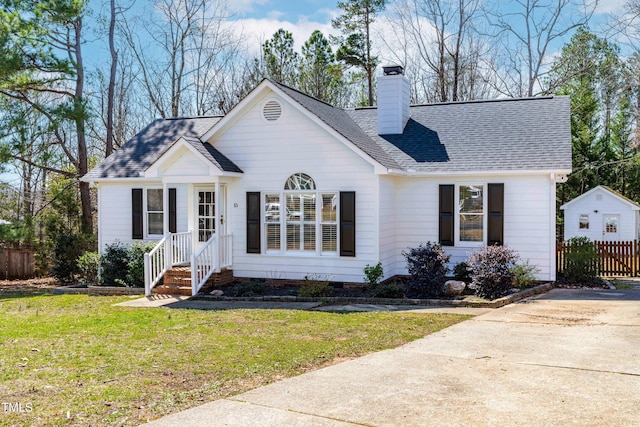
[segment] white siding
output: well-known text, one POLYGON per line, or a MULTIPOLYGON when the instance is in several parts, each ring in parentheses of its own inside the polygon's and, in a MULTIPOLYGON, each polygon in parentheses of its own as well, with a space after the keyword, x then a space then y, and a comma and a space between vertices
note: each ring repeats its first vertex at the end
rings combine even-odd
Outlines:
MULTIPOLYGON (((438 242, 439 184, 474 183, 504 183, 504 240, 506 245, 517 250, 523 259, 528 259, 540 268, 539 280, 555 280, 554 254, 552 249, 555 241, 555 207, 550 202, 555 199, 554 186, 547 175, 534 176, 509 177, 499 176, 465 176, 464 179, 451 177, 424 178, 408 177, 395 177, 395 186, 384 185, 380 200, 388 200, 391 190, 395 193, 395 241, 395 257, 389 254, 394 252, 391 248, 393 240, 388 238, 381 242, 381 254, 385 254, 385 275, 406 274, 406 265, 401 251, 427 241, 438 242)), ((454 246, 444 248, 451 256, 451 266, 466 260, 469 254, 475 247, 454 246)))
POLYGON ((574 202, 568 205, 564 211, 564 240, 574 237, 587 237, 592 240, 597 241, 603 240, 603 230, 604 222, 603 215, 611 214, 620 216, 619 228, 619 241, 626 241, 638 239, 638 211, 633 211, 630 205, 611 193, 598 188, 597 190, 574 202), (579 219, 581 214, 585 214, 589 216, 589 229, 579 229, 579 219))
POLYGON ((384 269, 384 279, 389 278, 402 268, 399 264, 397 239, 397 228, 398 224, 396 215, 397 211, 396 206, 396 180, 390 176, 380 176, 379 180, 380 186, 380 260, 384 269))
MULTIPOLYGON (((101 252, 108 245, 118 242, 128 245, 135 241, 131 238, 132 230, 132 204, 131 189, 136 188, 144 188, 150 186, 157 187, 162 185, 158 182, 142 181, 134 183, 101 183, 98 190, 100 195, 99 199, 98 214, 100 218, 99 229, 101 252)), ((184 184, 170 185, 166 188, 176 188, 177 206, 177 226, 178 232, 188 231, 187 201, 188 195, 188 185, 184 184)))
POLYGON ((364 265, 378 262, 379 257, 378 232, 379 219, 376 180, 372 166, 306 116, 282 99, 272 96, 256 100, 251 108, 212 142, 214 146, 237 164, 244 172, 243 177, 228 183, 229 226, 234 235, 233 271, 236 277, 270 277, 288 279, 302 279, 308 275, 320 274, 329 276, 330 280, 354 282, 362 282, 364 265), (356 191, 356 257, 318 256, 270 254, 246 254, 246 192, 278 192, 282 190, 288 177, 297 172, 306 173, 313 178, 320 192, 356 191), (282 118, 275 122, 267 122, 262 115, 262 107, 268 99, 277 99, 283 106, 282 118))
POLYGON ((192 152, 185 148, 173 159, 169 162, 162 172, 162 176, 207 176, 210 174, 209 165, 206 164, 192 152))

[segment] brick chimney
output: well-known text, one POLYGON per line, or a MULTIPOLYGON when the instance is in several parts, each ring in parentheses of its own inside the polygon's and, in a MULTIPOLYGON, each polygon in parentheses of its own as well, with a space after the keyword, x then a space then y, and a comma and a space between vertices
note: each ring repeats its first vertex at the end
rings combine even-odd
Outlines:
POLYGON ((383 66, 383 75, 378 77, 377 84, 377 126, 379 135, 394 134, 401 134, 409 118, 410 114, 409 108, 410 104, 410 82, 404 74, 404 70, 402 66, 397 65, 383 66))

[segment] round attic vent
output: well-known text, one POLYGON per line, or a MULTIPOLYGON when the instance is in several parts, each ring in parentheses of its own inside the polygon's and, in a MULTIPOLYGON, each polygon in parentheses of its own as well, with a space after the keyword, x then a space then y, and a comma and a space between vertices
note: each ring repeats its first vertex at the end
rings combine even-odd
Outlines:
POLYGON ((275 122, 281 117, 282 113, 282 109, 281 104, 274 100, 271 100, 266 103, 263 108, 263 116, 267 121, 271 122, 275 122))

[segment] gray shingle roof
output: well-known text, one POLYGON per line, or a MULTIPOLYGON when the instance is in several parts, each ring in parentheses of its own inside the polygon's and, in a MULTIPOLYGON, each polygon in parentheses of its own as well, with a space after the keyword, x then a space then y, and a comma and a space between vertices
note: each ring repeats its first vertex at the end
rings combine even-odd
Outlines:
POLYGON ((368 135, 406 171, 429 172, 513 171, 520 170, 571 170, 570 102, 568 97, 546 97, 542 98, 513 99, 435 104, 410 107, 411 116, 402 134, 377 136, 377 109, 367 108, 346 111, 350 117, 363 128, 368 135))
MULTIPOLYGON (((570 102, 568 97, 553 97, 448 103, 414 106, 410 108, 410 118, 401 135, 377 135, 377 108, 366 108, 347 110, 337 108, 276 82, 270 81, 294 101, 317 117, 387 169, 429 173, 452 173, 482 171, 555 170, 571 170, 570 102)), ((112 178, 138 177, 181 137, 189 143, 214 165, 227 172, 242 172, 239 167, 212 146, 199 139, 219 121, 220 117, 193 118, 156 120, 139 133, 85 176, 85 180, 112 178)))
POLYGON ((184 137, 184 139, 209 161, 223 171, 241 173, 243 172, 238 166, 210 144, 202 141, 198 138, 184 137))
POLYGON ((200 117, 198 118, 161 119, 155 120, 137 134, 119 149, 84 176, 84 180, 93 180, 109 178, 117 178, 138 177, 181 137, 186 139, 200 152, 214 164, 226 171, 235 172, 242 172, 236 165, 208 144, 199 140, 221 117, 200 117), (200 144, 194 143, 198 140, 200 144))

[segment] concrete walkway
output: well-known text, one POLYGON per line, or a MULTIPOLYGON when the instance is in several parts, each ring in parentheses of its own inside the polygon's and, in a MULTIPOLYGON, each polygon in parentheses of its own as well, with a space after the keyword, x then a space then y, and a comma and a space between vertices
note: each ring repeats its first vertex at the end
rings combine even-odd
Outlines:
POLYGON ((398 348, 380 352, 332 366, 162 418, 147 425, 155 426, 403 426, 639 426, 640 420, 640 291, 612 291, 555 289, 547 294, 494 310, 398 348))

